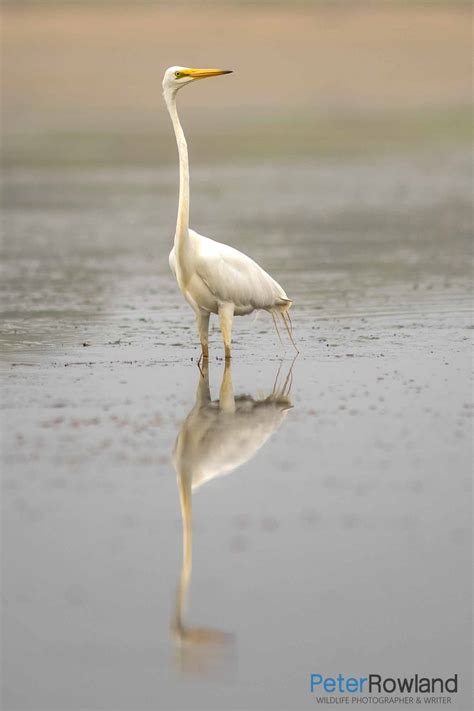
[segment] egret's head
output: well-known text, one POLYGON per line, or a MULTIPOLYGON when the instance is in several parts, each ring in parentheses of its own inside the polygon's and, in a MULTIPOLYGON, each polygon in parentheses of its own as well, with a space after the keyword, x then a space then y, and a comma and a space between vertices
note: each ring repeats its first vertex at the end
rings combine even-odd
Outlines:
POLYGON ((165 93, 169 92, 173 93, 191 82, 201 79, 218 76, 225 74, 231 73, 231 70, 225 70, 213 68, 193 68, 178 66, 173 66, 168 68, 165 72, 162 84, 165 93))

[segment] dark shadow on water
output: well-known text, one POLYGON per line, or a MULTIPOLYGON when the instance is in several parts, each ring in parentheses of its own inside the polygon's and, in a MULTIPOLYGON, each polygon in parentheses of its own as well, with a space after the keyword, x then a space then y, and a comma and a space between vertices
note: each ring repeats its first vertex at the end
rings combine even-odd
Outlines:
POLYGON ((258 399, 248 395, 234 396, 231 366, 226 362, 218 400, 211 400, 208 361, 199 372, 195 403, 182 425, 178 434, 173 453, 173 462, 177 477, 182 520, 183 542, 183 558, 181 575, 176 593, 176 603, 171 622, 171 632, 175 643, 177 668, 182 672, 203 675, 213 674, 235 664, 236 660, 234 635, 220 630, 187 625, 185 621, 185 611, 191 578, 192 560, 192 495, 194 490, 217 477, 233 471, 253 458, 270 437, 278 429, 293 405, 289 395, 292 383, 292 363, 286 377, 281 378, 281 364, 271 392, 267 397, 258 399))

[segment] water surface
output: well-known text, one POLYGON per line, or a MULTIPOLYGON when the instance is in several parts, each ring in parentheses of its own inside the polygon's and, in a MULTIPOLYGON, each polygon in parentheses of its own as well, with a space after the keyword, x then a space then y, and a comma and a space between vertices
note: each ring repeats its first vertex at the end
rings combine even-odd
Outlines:
POLYGON ((472 412, 468 389, 471 326, 468 264, 471 218, 469 161, 459 148, 436 152, 353 160, 201 166, 193 170, 192 223, 197 230, 247 251, 279 280, 294 300, 293 323, 300 356, 279 343, 270 317, 236 319, 233 369, 225 371, 218 328, 213 329, 208 374, 200 372, 193 316, 177 290, 167 265, 175 214, 175 169, 13 169, 6 178, 3 302, 3 397, 4 657, 5 709, 305 709, 315 704, 307 689, 309 673, 461 675, 461 691, 451 709, 469 709, 470 429, 472 412))

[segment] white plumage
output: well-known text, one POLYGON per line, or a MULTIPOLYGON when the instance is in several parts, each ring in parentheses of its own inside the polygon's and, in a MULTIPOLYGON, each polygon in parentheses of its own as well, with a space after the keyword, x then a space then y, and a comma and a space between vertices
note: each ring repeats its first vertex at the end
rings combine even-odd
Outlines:
MULTIPOLYGON (((188 233, 193 262, 193 274, 187 289, 194 301, 199 293, 198 305, 215 314, 219 312, 219 303, 233 303, 235 315, 246 315, 257 309, 270 310, 276 306, 287 306, 291 303, 282 287, 252 259, 235 248, 208 238, 190 229, 188 233)), ((172 272, 176 277, 176 262, 174 246, 169 255, 169 261, 172 272)))
POLYGON ((176 108, 176 94, 181 87, 196 80, 228 73, 228 71, 216 69, 194 69, 174 66, 166 70, 163 81, 163 93, 174 128, 179 154, 180 178, 178 213, 174 245, 169 257, 170 267, 184 296, 195 312, 203 357, 208 358, 208 340, 209 318, 211 313, 218 314, 224 342, 226 358, 230 358, 233 315, 246 315, 255 310, 265 310, 281 318, 292 340, 290 322, 287 312, 292 303, 281 286, 252 259, 236 249, 203 236, 189 228, 189 166, 187 146, 176 108))

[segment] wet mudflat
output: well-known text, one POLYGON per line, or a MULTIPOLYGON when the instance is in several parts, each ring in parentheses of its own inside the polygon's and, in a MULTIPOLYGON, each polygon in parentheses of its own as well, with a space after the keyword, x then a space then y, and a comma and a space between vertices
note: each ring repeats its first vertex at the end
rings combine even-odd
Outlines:
MULTIPOLYGON (((461 147, 437 151, 375 158, 199 167, 193 169, 192 225, 196 229, 248 252, 278 279, 295 302, 292 315, 299 356, 279 342, 269 315, 236 320, 232 371, 225 371, 219 332, 212 330, 208 386, 196 363, 198 352, 192 314, 177 290, 167 264, 175 214, 175 169, 13 169, 7 177, 4 243, 2 374, 5 709, 136 709, 311 708, 315 702, 307 690, 310 673, 469 676, 470 397, 468 392, 471 335, 469 279, 470 229, 469 162, 461 147)), ((467 709, 470 687, 465 683, 452 709, 467 709)))

